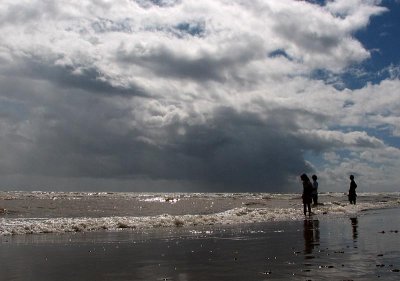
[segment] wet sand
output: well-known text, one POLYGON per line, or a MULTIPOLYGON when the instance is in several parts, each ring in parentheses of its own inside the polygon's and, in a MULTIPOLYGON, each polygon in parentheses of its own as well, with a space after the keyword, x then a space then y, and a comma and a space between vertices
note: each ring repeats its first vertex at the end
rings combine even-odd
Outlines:
POLYGON ((335 218, 316 217, 303 221, 279 222, 218 227, 153 229, 145 232, 141 231, 126 230, 115 232, 110 231, 86 233, 26 235, 6 236, 0 237, 0 280, 181 280, 346 280, 400 280, 400 209, 388 209, 371 211, 357 215, 359 217, 335 218))

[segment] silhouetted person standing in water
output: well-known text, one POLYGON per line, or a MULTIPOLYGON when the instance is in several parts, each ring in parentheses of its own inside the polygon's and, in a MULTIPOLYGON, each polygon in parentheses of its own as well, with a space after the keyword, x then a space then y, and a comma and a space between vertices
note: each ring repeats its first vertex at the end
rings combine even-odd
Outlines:
POLYGON ((318 186, 317 177, 316 175, 312 175, 313 182, 312 183, 313 188, 312 193, 312 198, 314 206, 317 206, 318 204, 318 186))
POLYGON ((310 181, 310 180, 306 174, 302 174, 300 177, 302 181, 303 185, 303 189, 302 198, 303 202, 304 214, 306 216, 308 210, 309 215, 313 214, 311 213, 312 193, 313 187, 310 181))
POLYGON ((351 179, 350 185, 348 197, 350 204, 356 204, 356 198, 357 196, 356 191, 357 185, 354 180, 354 176, 352 175, 350 175, 350 181, 351 179))

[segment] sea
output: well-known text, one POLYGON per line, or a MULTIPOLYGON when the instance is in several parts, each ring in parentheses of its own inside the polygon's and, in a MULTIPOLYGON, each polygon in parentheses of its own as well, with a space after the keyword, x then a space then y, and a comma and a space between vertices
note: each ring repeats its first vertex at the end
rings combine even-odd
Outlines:
MULTIPOLYGON (((166 228, 197 228, 203 226, 216 226, 221 227, 248 224, 283 221, 302 221, 304 217, 302 205, 301 194, 255 193, 149 193, 119 192, 47 192, 43 191, 25 192, 0 192, 0 207, 2 211, 0 215, 0 236, 36 234, 45 233, 63 233, 109 231, 144 230, 166 228)), ((358 193, 357 205, 349 205, 346 193, 319 193, 319 204, 312 209, 313 217, 319 219, 323 218, 348 217, 362 214, 367 211, 400 207, 400 192, 384 193, 358 193)))

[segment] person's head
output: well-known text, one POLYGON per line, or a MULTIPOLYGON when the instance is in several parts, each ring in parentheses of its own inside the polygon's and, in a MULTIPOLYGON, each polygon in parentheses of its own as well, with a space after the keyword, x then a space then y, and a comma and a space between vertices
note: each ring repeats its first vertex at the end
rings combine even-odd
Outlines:
POLYGON ((309 181, 309 179, 307 175, 306 174, 302 174, 300 177, 302 181, 309 181))
POLYGON ((312 178, 315 182, 317 180, 317 176, 314 174, 313 176, 312 174, 312 178))
POLYGON ((354 175, 350 175, 350 180, 354 180, 354 175))

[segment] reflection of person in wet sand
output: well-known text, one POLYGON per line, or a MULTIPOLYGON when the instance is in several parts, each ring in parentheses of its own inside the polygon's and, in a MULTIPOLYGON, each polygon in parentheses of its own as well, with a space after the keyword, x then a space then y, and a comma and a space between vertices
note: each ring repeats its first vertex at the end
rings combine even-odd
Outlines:
POLYGON ((354 218, 350 218, 352 227, 353 240, 357 240, 358 236, 358 229, 357 231, 358 225, 358 221, 357 217, 352 217, 354 218))
POLYGON ((319 229, 319 221, 317 220, 304 220, 304 227, 303 231, 305 247, 305 254, 311 254, 315 246, 315 245, 319 245, 320 236, 319 229))

